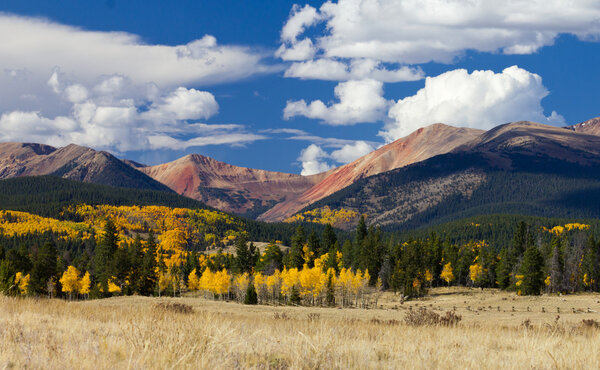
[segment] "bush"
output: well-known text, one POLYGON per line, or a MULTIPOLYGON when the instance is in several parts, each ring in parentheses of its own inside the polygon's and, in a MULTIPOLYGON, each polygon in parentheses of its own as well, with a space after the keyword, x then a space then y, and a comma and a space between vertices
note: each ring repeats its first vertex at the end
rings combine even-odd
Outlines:
POLYGON ((251 305, 255 305, 258 303, 258 299, 254 284, 250 283, 252 284, 248 284, 248 287, 246 291, 246 295, 244 300, 244 304, 251 305))
POLYGON ((167 311, 182 314, 189 314, 193 312, 193 308, 189 305, 181 303, 159 303, 154 306, 155 309, 163 311, 167 311))
POLYGON ((454 312, 449 310, 444 316, 442 316, 432 311, 430 311, 424 308, 420 308, 420 309, 413 311, 408 312, 404 319, 406 324, 412 326, 455 326, 461 321, 462 317, 454 312))

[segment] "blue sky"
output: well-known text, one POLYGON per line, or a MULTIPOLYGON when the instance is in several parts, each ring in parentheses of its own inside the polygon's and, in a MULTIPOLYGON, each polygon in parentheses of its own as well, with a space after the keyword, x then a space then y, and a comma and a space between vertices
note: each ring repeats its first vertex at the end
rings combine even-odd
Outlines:
POLYGON ((476 0, 467 5, 460 1, 383 0, 379 1, 343 0, 334 3, 273 1, 65 1, 57 2, 20 0, 0 2, 0 141, 39 141, 58 146, 71 142, 111 151, 117 155, 150 164, 166 162, 190 153, 199 153, 236 165, 279 171, 309 174, 342 164, 430 123, 438 122, 487 129, 507 121, 525 119, 556 125, 572 124, 598 116, 600 75, 596 72, 600 61, 600 4, 596 1, 532 1, 528 2, 476 0))

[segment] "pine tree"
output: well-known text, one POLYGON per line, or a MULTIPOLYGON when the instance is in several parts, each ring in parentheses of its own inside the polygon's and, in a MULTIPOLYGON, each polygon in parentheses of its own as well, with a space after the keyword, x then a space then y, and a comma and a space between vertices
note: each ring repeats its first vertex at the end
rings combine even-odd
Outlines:
POLYGON ((314 258, 318 257, 322 254, 321 251, 320 240, 315 231, 313 230, 309 236, 308 239, 307 244, 309 249, 312 253, 312 257, 308 263, 309 267, 313 268, 314 264, 314 258))
POLYGON ((550 264, 550 291, 554 293, 562 292, 563 288, 562 284, 563 278, 563 258, 561 248, 561 242, 558 237, 554 237, 551 242, 552 248, 552 256, 550 264))
POLYGON ((143 257, 141 270, 139 280, 140 294, 145 295, 152 295, 157 284, 158 278, 156 268, 157 270, 157 264, 156 260, 157 254, 157 246, 154 234, 151 230, 146 243, 146 251, 143 257))
POLYGON ((285 258, 284 263, 287 268, 302 268, 304 263, 303 254, 303 248, 306 243, 306 237, 303 225, 299 225, 296 230, 295 234, 292 236, 291 243, 291 247, 288 254, 285 258))
POLYGON ((237 238, 235 245, 235 249, 236 253, 235 260, 236 272, 240 274, 252 272, 255 262, 255 258, 256 250, 252 242, 249 246, 246 237, 242 235, 237 238))
POLYGON ((520 273, 524 276, 521 284, 518 288, 526 295, 537 295, 541 292, 545 280, 543 268, 544 268, 544 261, 543 257, 538 249, 535 245, 530 245, 524 253, 520 269, 520 273))
POLYGON ((95 255, 95 273, 96 281, 101 285, 102 289, 105 293, 109 291, 108 286, 108 281, 115 275, 113 259, 118 247, 119 235, 115 225, 109 217, 104 225, 104 233, 101 238, 101 239, 96 248, 95 255))
POLYGON ((246 290, 246 294, 244 300, 244 304, 249 305, 256 305, 258 302, 258 298, 257 293, 255 287, 253 283, 249 283, 247 288, 246 290))
POLYGON ((8 295, 15 292, 14 285, 14 277, 17 271, 14 269, 13 265, 10 260, 6 259, 0 261, 0 294, 8 295))
POLYGON ((34 262, 31 274, 31 279, 29 285, 29 291, 36 294, 43 294, 46 292, 47 282, 52 278, 58 279, 58 269, 57 265, 58 257, 58 253, 55 244, 52 242, 46 242, 39 251, 34 262))
POLYGON ((137 233, 133 242, 129 248, 129 264, 131 275, 130 279, 131 283, 131 289, 133 293, 141 294, 141 279, 143 266, 144 254, 141 237, 137 233))
POLYGON ((331 225, 331 224, 328 223, 325 227, 322 237, 322 247, 320 253, 320 255, 330 252, 337 242, 337 237, 331 225))
POLYGON ((497 284, 500 289, 508 289, 511 285, 511 277, 514 264, 513 258, 506 248, 502 248, 499 255, 499 260, 496 266, 496 278, 497 284))

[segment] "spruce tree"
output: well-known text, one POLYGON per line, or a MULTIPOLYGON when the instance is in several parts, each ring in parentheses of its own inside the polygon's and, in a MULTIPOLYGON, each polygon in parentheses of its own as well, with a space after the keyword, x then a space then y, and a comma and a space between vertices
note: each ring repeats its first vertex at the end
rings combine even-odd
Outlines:
POLYGON ((538 249, 535 245, 530 245, 524 253, 520 268, 520 272, 523 276, 523 280, 519 289, 526 295, 539 295, 544 284, 544 261, 543 257, 538 249))
POLYGON ((254 285, 251 281, 251 283, 249 283, 246 291, 246 295, 244 299, 244 304, 249 305, 255 305, 258 303, 258 299, 256 290, 254 285))
POLYGON ((246 237, 242 235, 237 238, 235 245, 235 249, 236 253, 235 260, 236 271, 241 274, 251 272, 255 262, 255 255, 256 251, 253 244, 248 245, 246 237))
POLYGON ((141 270, 139 278, 140 294, 145 295, 152 295, 156 286, 158 278, 156 272, 157 264, 156 260, 157 254, 157 246, 153 231, 150 231, 146 244, 146 251, 143 257, 141 270))
POLYGON ((52 242, 46 242, 38 252, 34 262, 31 274, 31 279, 29 285, 31 291, 37 294, 44 294, 46 291, 48 281, 53 278, 58 282, 58 269, 57 265, 58 259, 58 253, 55 244, 52 242))
POLYGON ((550 265, 550 291, 554 293, 563 292, 563 261, 564 261, 561 249, 561 242, 558 237, 554 237, 551 242, 552 248, 552 255, 550 265))
POLYGON ((511 276, 514 264, 513 263, 511 256, 506 248, 502 248, 499 255, 499 260, 496 266, 496 279, 499 289, 508 289, 511 284, 511 276))
POLYGON ((136 234, 133 243, 129 247, 129 262, 131 274, 131 288, 132 292, 137 294, 141 294, 141 279, 144 255, 141 238, 139 234, 136 234))
POLYGON ((331 225, 332 224, 327 223, 325 227, 322 237, 322 243, 321 248, 320 255, 330 252, 332 248, 333 248, 337 241, 337 237, 331 225))
POLYGON ((108 293, 108 281, 115 274, 114 267, 114 257, 118 247, 119 235, 115 225, 109 217, 106 222, 104 228, 104 232, 99 243, 96 248, 95 255, 95 276, 98 283, 99 282, 104 293, 108 293))

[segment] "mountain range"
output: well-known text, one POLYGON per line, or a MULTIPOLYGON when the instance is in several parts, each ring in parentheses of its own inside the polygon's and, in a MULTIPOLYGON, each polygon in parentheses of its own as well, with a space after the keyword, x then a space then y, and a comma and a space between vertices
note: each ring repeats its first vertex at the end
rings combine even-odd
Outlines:
POLYGON ((600 118, 561 128, 525 121, 500 125, 488 131, 454 127, 439 123, 422 128, 405 137, 388 144, 350 163, 323 173, 307 176, 239 167, 197 154, 192 154, 168 163, 151 166, 117 158, 109 153, 71 144, 62 148, 30 143, 0 143, 0 179, 42 175, 51 175, 78 181, 120 187, 174 192, 195 199, 215 208, 264 221, 281 221, 293 215, 327 206, 331 209, 344 209, 367 215, 368 223, 391 227, 415 227, 442 220, 488 212, 539 213, 549 216, 581 215, 600 218, 600 210, 592 211, 593 199, 600 198, 600 170, 600 118), (578 203, 586 193, 591 202, 578 203))

